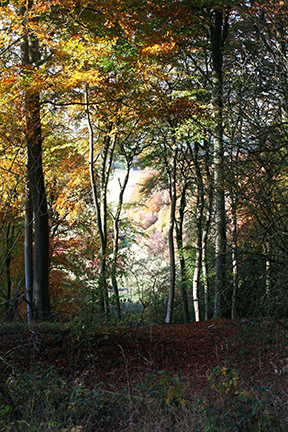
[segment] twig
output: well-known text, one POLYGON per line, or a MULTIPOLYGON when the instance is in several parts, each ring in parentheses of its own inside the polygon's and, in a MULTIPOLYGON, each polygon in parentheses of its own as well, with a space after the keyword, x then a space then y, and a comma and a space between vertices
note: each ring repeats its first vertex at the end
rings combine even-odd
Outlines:
MULTIPOLYGON (((37 350, 39 353, 39 351, 36 347, 34 342, 32 342, 22 345, 20 345, 16 347, 12 348, 12 349, 5 353, 5 355, 7 355, 16 350, 22 347, 24 347, 34 345, 34 346, 37 350)), ((3 358, 1 357, 0 357, 1 359, 3 358)))
POLYGON ((9 363, 1 356, 0 357, 0 361, 1 359, 4 363, 4 364, 10 368, 11 368, 12 373, 14 376, 14 366, 13 366, 9 363))

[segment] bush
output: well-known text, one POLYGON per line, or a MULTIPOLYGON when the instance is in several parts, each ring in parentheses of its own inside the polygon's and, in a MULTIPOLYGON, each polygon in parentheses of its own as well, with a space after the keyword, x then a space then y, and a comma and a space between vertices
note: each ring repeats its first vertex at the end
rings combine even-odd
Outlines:
POLYGON ((206 400, 199 402, 199 422, 205 432, 227 431, 240 432, 253 432, 259 431, 272 432, 284 430, 280 424, 284 417, 280 415, 280 408, 276 402, 271 391, 265 386, 260 387, 256 386, 252 390, 239 389, 239 373, 235 370, 222 366, 214 368, 209 377, 211 388, 217 395, 217 400, 208 401, 206 400))

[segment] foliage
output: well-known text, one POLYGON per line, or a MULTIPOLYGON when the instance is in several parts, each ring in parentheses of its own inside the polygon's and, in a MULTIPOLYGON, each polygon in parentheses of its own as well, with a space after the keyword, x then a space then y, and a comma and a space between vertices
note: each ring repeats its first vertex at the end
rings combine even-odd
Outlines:
POLYGON ((270 343, 262 346, 263 363, 261 367, 257 357, 255 365, 254 339, 250 340, 249 335, 260 336, 256 326, 250 327, 248 336, 244 332, 245 324, 239 324, 239 333, 235 332, 235 322, 224 321, 205 323, 191 323, 186 325, 134 327, 127 328, 106 324, 101 326, 94 322, 90 328, 84 329, 78 324, 43 323, 25 324, 7 324, 0 327, 1 348, 0 359, 1 376, 0 383, 0 431, 8 431, 82 431, 124 431, 134 429, 145 432, 155 429, 187 432, 224 431, 266 431, 285 430, 287 422, 286 386, 287 366, 287 329, 274 327, 270 343), (277 373, 269 367, 271 362, 277 362, 277 373), (243 356, 240 347, 247 349, 243 356), (229 344, 229 350, 220 349, 229 344), (216 347, 220 348, 215 356, 216 347))
POLYGON ((86 387, 81 377, 72 382, 58 375, 58 373, 51 367, 46 369, 40 368, 33 368, 23 376, 19 375, 11 376, 7 379, 6 385, 8 390, 17 406, 17 415, 10 405, 2 406, 1 431, 7 431, 20 430, 24 431, 41 430, 63 431, 100 430, 114 429, 119 421, 124 416, 125 404, 125 396, 115 395, 96 388, 92 390, 86 387))
POLYGON ((16 372, 8 377, 5 384, 6 390, 11 398, 9 403, 2 396, 0 405, 1 419, 1 432, 19 430, 28 432, 36 429, 40 431, 109 431, 129 430, 129 424, 133 423, 139 431, 149 431, 153 424, 158 427, 168 427, 172 430, 194 431, 244 431, 251 432, 260 430, 271 431, 280 430, 279 412, 273 400, 273 395, 267 386, 255 387, 250 391, 237 389, 239 377, 235 371, 229 372, 225 367, 214 369, 209 378, 213 389, 217 390, 217 395, 221 394, 221 402, 212 403, 208 400, 190 399, 184 380, 179 376, 170 375, 162 371, 147 376, 145 380, 126 390, 120 391, 107 391, 100 386, 86 387, 84 378, 68 379, 58 374, 53 367, 41 368, 35 365, 31 370, 21 374, 16 372), (216 389, 215 382, 220 379, 216 389))
MULTIPOLYGON (((222 16, 221 77, 221 114, 223 122, 223 181, 219 188, 224 191, 227 229, 226 281, 221 288, 221 317, 230 317, 233 300, 237 317, 267 316, 285 320, 288 313, 287 289, 287 127, 287 5, 283 2, 222 2, 154 1, 133 3, 129 0, 94 2, 62 1, 54 0, 49 2, 27 2, 25 10, 24 1, 1 1, 0 46, 0 152, 1 156, 0 219, 0 300, 3 319, 25 319, 25 303, 20 304, 19 313, 14 313, 10 305, 24 287, 24 212, 27 156, 25 147, 33 131, 26 131, 27 93, 39 96, 43 147, 43 161, 50 227, 50 289, 54 315, 74 317, 78 314, 79 323, 87 315, 87 322, 104 310, 103 290, 110 293, 110 278, 115 291, 110 304, 118 303, 117 282, 123 289, 126 280, 132 282, 132 292, 143 291, 139 297, 147 304, 147 320, 164 321, 169 282, 168 273, 168 236, 171 199, 171 160, 176 158, 175 183, 176 204, 175 221, 179 226, 182 209, 183 229, 177 259, 185 259, 185 264, 177 274, 174 322, 181 322, 180 293, 186 288, 190 310, 194 301, 191 289, 196 263, 195 239, 201 236, 208 220, 208 254, 205 258, 208 274, 208 316, 214 308, 215 276, 215 230, 217 218, 211 204, 219 189, 213 156, 216 119, 213 113, 214 59, 216 16, 222 16), (120 205, 119 213, 106 200, 109 180, 116 166, 141 168, 144 173, 133 193, 129 205, 120 205), (94 156, 95 198, 99 200, 98 216, 94 212, 89 175, 89 136, 87 125, 88 113, 90 117, 94 156), (24 40, 34 44, 28 64, 20 55, 24 40)), ((204 277, 197 282, 201 316, 204 319, 204 277)))
POLYGON ((217 366, 208 377, 211 387, 217 394, 218 402, 214 402, 206 401, 200 405, 201 421, 204 427, 203 431, 225 431, 227 430, 252 432, 260 430, 271 431, 280 430, 280 424, 278 420, 279 413, 277 405, 274 401, 273 395, 267 386, 256 386, 249 391, 240 389, 239 381, 240 381, 239 371, 222 366, 217 366))

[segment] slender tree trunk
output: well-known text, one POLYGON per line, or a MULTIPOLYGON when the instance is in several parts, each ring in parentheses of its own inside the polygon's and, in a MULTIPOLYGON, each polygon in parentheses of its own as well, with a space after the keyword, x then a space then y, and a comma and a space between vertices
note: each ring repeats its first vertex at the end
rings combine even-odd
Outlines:
MULTIPOLYGON (((7 287, 6 302, 5 307, 6 317, 8 316, 9 304, 9 303, 11 299, 11 285, 12 287, 11 278, 11 255, 10 246, 11 240, 10 242, 11 236, 11 223, 9 222, 7 227, 6 238, 6 269, 7 287)), ((13 225, 12 232, 12 240, 13 238, 14 226, 13 225)))
POLYGON ((223 63, 222 54, 222 48, 228 32, 228 19, 227 16, 223 27, 223 11, 215 11, 215 21, 214 25, 211 29, 212 61, 213 68, 212 79, 212 102, 214 118, 213 134, 214 152, 214 189, 215 211, 215 228, 216 232, 215 245, 215 286, 214 319, 218 318, 221 313, 221 294, 225 288, 226 284, 225 266, 226 248, 226 232, 225 209, 224 186, 224 161, 223 138, 223 86, 222 67, 223 63))
MULTIPOLYGON (((40 108, 40 99, 38 91, 27 88, 25 95, 26 135, 28 159, 27 167, 28 173, 27 177, 30 184, 34 218, 34 261, 33 284, 33 309, 34 307, 33 319, 45 320, 51 316, 49 285, 49 236, 48 209, 42 164, 42 138, 40 108)), ((26 7, 20 10, 26 21, 26 34, 23 38, 21 46, 21 51, 23 70, 27 75, 37 67, 37 63, 40 59, 40 53, 38 41, 29 27, 28 18, 29 8, 33 2, 29 2, 26 7)))
POLYGON ((233 285, 232 302, 231 313, 231 319, 235 319, 236 317, 236 298, 238 290, 238 256, 237 235, 237 228, 236 211, 232 210, 232 236, 233 240, 232 247, 232 257, 233 285))
POLYGON ((266 297, 269 304, 269 298, 271 287, 271 242, 268 233, 268 238, 266 242, 265 252, 266 258, 266 266, 265 264, 266 270, 266 297))
MULTIPOLYGON (((202 237, 202 274, 203 278, 204 294, 204 319, 207 320, 209 319, 209 285, 208 281, 207 260, 207 247, 208 233, 207 224, 205 221, 205 226, 203 230, 202 237)), ((206 220, 207 222, 207 217, 206 220)))
POLYGON ((172 321, 175 291, 176 271, 175 260, 174 234, 174 224, 175 220, 176 200, 177 200, 176 193, 176 171, 177 153, 177 149, 173 149, 170 174, 170 198, 171 202, 170 207, 170 218, 168 235, 169 247, 170 272, 169 291, 168 299, 167 312, 165 322, 169 325, 172 321))
POLYGON ((25 213, 25 242, 24 246, 25 268, 25 286, 26 290, 27 312, 27 320, 29 324, 32 320, 33 316, 32 298, 33 288, 33 209, 30 185, 29 181, 27 179, 26 184, 26 190, 25 213))
POLYGON ((107 231, 108 209, 107 196, 108 186, 115 148, 117 141, 117 134, 111 139, 110 134, 113 127, 112 122, 108 126, 108 130, 103 139, 103 145, 101 151, 98 186, 96 183, 94 172, 94 137, 93 128, 90 116, 88 94, 88 86, 86 86, 85 93, 85 101, 89 139, 89 148, 90 153, 89 162, 90 176, 94 205, 96 214, 97 224, 100 241, 100 256, 99 275, 100 297, 100 302, 103 316, 105 313, 108 319, 109 317, 109 302, 107 278, 107 231))
POLYGON ((96 215, 98 232, 100 241, 100 262, 99 267, 100 305, 101 310, 103 317, 105 314, 105 307, 107 311, 108 301, 108 292, 106 295, 105 291, 107 291, 106 286, 106 244, 105 219, 102 214, 101 204, 99 201, 97 186, 94 171, 94 135, 93 128, 90 115, 89 107, 88 90, 88 86, 86 86, 85 93, 85 102, 86 110, 87 122, 89 137, 89 169, 91 186, 94 205, 96 215))
POLYGON ((114 227, 113 249, 112 257, 111 278, 111 282, 116 304, 117 318, 120 323, 121 320, 121 307, 120 302, 118 285, 117 278, 117 264, 119 245, 119 228, 118 224, 114 218, 113 223, 114 227))
POLYGON ((202 252, 202 224, 204 204, 204 194, 203 181, 202 174, 198 158, 199 158, 199 143, 195 140, 194 147, 194 151, 190 148, 191 155, 193 159, 196 174, 197 194, 196 217, 196 234, 195 249, 196 253, 195 260, 195 265, 193 277, 193 302, 194 306, 195 322, 200 321, 199 294, 199 288, 201 268, 202 252))
POLYGON ((126 161, 126 174, 122 185, 119 181, 120 190, 116 214, 113 218, 114 231, 113 246, 112 262, 111 279, 114 296, 116 301, 117 315, 119 322, 121 319, 121 310, 120 303, 118 286, 117 281, 117 264, 119 248, 119 225, 120 215, 122 210, 124 193, 129 180, 130 170, 130 163, 126 161))
POLYGON ((179 222, 175 224, 176 230, 176 235, 177 247, 179 252, 180 258, 181 284, 182 303, 183 313, 183 317, 184 323, 189 322, 189 314, 187 293, 186 286, 187 282, 186 271, 186 266, 184 254, 183 243, 183 231, 184 215, 186 204, 186 198, 187 184, 185 183, 182 190, 181 197, 179 212, 179 222))
POLYGON ((205 170, 207 181, 207 208, 206 212, 205 221, 202 234, 202 270, 204 290, 205 320, 209 320, 209 293, 208 270, 207 256, 208 240, 208 236, 211 223, 213 206, 213 180, 210 171, 209 148, 207 139, 204 141, 205 161, 205 170))
POLYGON ((106 171, 107 160, 109 152, 109 148, 111 140, 109 136, 105 136, 104 139, 103 153, 102 154, 101 178, 100 197, 101 195, 100 204, 101 209, 100 216, 102 220, 103 242, 101 245, 100 274, 100 285, 101 295, 103 299, 102 301, 107 319, 109 319, 109 301, 107 281, 107 234, 108 236, 107 227, 108 214, 107 199, 107 191, 110 172, 109 167, 106 171))
POLYGON ((106 268, 107 264, 106 260, 107 252, 107 243, 108 233, 107 229, 108 213, 108 202, 107 204, 108 187, 112 165, 114 153, 117 141, 117 134, 115 134, 113 140, 110 135, 113 128, 113 126, 117 126, 117 120, 115 125, 111 121, 108 126, 108 130, 105 136, 104 136, 102 152, 101 153, 101 158, 100 181, 101 185, 100 190, 101 200, 101 211, 102 223, 104 238, 103 251, 101 251, 102 257, 103 257, 101 265, 101 283, 107 318, 109 318, 109 300, 108 293, 107 274, 106 268))
POLYGON ((195 265, 193 277, 193 298, 194 310, 195 320, 196 322, 200 321, 200 316, 199 297, 198 295, 199 291, 199 281, 201 269, 201 257, 202 259, 201 250, 202 245, 201 242, 201 236, 199 242, 199 238, 200 234, 198 231, 197 235, 196 246, 196 250, 195 265))

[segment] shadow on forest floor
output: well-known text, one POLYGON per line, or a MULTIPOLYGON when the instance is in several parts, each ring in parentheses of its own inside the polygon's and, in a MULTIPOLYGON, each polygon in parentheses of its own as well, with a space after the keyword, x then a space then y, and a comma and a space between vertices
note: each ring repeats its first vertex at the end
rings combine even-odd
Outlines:
POLYGON ((288 333, 282 325, 264 321, 238 321, 220 320, 207 322, 167 325, 150 325, 146 327, 104 327, 92 329, 59 324, 7 325, 0 327, 0 431, 206 431, 288 431, 288 333))

